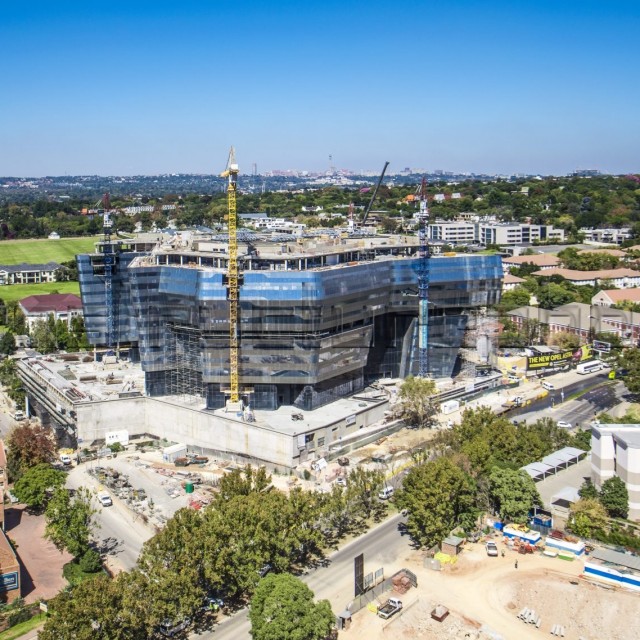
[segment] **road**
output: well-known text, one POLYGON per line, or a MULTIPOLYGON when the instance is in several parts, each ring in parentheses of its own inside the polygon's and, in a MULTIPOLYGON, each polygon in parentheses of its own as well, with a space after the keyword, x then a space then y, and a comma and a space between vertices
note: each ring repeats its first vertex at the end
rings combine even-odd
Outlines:
MULTIPOLYGON (((103 508, 95 500, 95 505, 99 510, 96 518, 100 528, 95 532, 94 537, 101 551, 109 556, 123 569, 129 570, 134 567, 144 542, 153 536, 153 530, 146 525, 118 499, 114 497, 112 506, 103 508)), ((95 491, 99 490, 99 485, 95 479, 85 473, 84 464, 74 468, 69 471, 66 487, 74 489, 84 486, 95 491)))
POLYGON ((596 414, 611 408, 620 402, 620 396, 627 391, 621 381, 610 384, 606 373, 572 382, 563 386, 556 383, 556 389, 549 392, 548 396, 540 400, 536 400, 525 408, 509 411, 508 418, 520 421, 534 422, 541 418, 550 417, 557 421, 561 420, 569 422, 574 426, 579 424, 584 427, 593 420, 596 414), (566 400, 573 394, 586 390, 590 389, 578 398, 573 400, 566 400))
MULTIPOLYGON (((354 597, 354 569, 353 560, 359 553, 364 553, 365 575, 383 566, 387 577, 402 568, 402 560, 411 549, 409 536, 400 534, 398 526, 405 519, 400 515, 396 515, 331 555, 328 567, 320 567, 301 577, 313 591, 316 599, 328 599, 335 614, 344 610, 354 597)), ((192 637, 204 640, 249 640, 251 636, 247 610, 243 609, 232 617, 224 621, 213 630, 192 637)))

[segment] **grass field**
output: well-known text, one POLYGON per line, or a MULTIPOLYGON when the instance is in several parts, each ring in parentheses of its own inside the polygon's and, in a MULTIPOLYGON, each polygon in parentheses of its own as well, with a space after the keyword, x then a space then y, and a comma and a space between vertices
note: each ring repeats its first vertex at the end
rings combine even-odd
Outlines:
POLYGON ((18 285, 10 285, 0 286, 0 297, 5 303, 13 301, 19 301, 26 297, 33 295, 49 294, 53 292, 62 293, 71 293, 79 295, 79 282, 54 282, 52 283, 18 285))
POLYGON ((42 264, 52 261, 60 263, 74 259, 77 253, 94 252, 94 244, 101 237, 83 237, 54 240, 43 239, 29 240, 5 240, 0 242, 0 265, 11 265, 23 263, 42 264))

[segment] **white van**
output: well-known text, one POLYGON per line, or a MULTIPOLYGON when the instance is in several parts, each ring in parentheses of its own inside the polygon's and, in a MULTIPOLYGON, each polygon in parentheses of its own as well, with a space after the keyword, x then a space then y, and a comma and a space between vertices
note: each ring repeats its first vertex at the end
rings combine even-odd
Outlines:
POLYGON ((394 491, 393 487, 387 486, 380 490, 380 491, 378 495, 379 499, 384 500, 390 499, 393 495, 394 491))
POLYGON ((543 389, 548 390, 548 391, 555 390, 555 388, 553 384, 547 381, 543 381, 541 385, 543 389))
POLYGON ((25 419, 26 417, 23 411, 21 410, 17 410, 14 414, 14 419, 17 421, 21 421, 25 419))

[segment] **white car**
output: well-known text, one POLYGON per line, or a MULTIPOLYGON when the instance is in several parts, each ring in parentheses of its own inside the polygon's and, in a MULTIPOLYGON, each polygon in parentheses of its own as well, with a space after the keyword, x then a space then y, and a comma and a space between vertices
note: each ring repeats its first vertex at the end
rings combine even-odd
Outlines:
POLYGON ((107 493, 101 493, 98 495, 98 499, 102 506, 105 507, 111 506, 113 504, 110 495, 107 493))
POLYGON ((557 426, 564 429, 570 429, 572 428, 572 424, 568 422, 564 421, 557 421, 557 426))
POLYGON ((495 542, 491 541, 487 541, 485 545, 485 548, 488 556, 497 557, 498 555, 498 548, 495 542))

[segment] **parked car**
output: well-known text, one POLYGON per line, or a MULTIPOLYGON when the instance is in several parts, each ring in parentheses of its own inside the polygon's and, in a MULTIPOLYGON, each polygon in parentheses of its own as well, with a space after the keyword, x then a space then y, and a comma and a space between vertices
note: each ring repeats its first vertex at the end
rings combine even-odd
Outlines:
POLYGON ((380 490, 378 496, 380 500, 385 500, 389 499, 393 496, 394 492, 394 491, 393 487, 387 486, 384 487, 384 488, 380 490))
POLYGON ((382 605, 378 606, 377 611, 378 616, 385 619, 389 618, 396 613, 401 610, 403 606, 402 601, 396 598, 390 598, 382 605))
POLYGON ((487 541, 485 545, 486 552, 488 556, 495 557, 499 556, 498 555, 498 548, 495 542, 491 541, 487 541))
POLYGON ((191 622, 189 618, 186 618, 181 621, 177 622, 173 622, 169 620, 165 620, 158 628, 160 634, 166 637, 173 637, 177 635, 184 630, 189 626, 191 622))
POLYGON ((557 426, 564 429, 570 429, 572 428, 572 424, 566 421, 557 421, 557 426))

